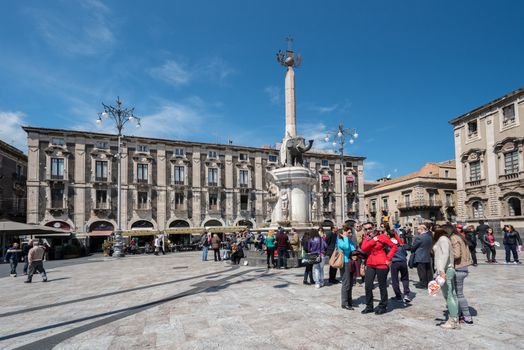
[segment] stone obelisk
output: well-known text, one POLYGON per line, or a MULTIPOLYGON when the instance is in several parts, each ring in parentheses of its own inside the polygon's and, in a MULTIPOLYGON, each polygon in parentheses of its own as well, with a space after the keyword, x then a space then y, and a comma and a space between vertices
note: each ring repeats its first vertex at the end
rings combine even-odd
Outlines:
POLYGON ((294 69, 292 65, 287 65, 287 70, 285 80, 285 111, 286 121, 285 136, 296 137, 296 107, 295 86, 295 82, 294 69))
POLYGON ((312 187, 316 181, 316 174, 309 169, 303 166, 302 154, 311 148, 312 142, 306 147, 303 137, 297 136, 296 125, 296 105, 294 71, 301 63, 301 57, 293 52, 291 48, 292 39, 288 37, 288 48, 285 53, 280 50, 277 54, 277 61, 286 68, 285 85, 285 133, 280 150, 280 163, 282 167, 273 170, 267 173, 270 181, 278 188, 272 209, 271 222, 272 227, 280 226, 307 227, 311 226, 311 197, 312 187))
POLYGON ((300 66, 301 62, 301 57, 299 54, 295 54, 292 49, 293 38, 287 37, 288 47, 285 53, 280 50, 277 54, 277 60, 282 66, 286 67, 285 86, 285 132, 280 151, 280 164, 286 166, 286 153, 287 151, 286 146, 288 140, 297 136, 296 127, 296 107, 295 84, 295 79, 294 68, 300 66))

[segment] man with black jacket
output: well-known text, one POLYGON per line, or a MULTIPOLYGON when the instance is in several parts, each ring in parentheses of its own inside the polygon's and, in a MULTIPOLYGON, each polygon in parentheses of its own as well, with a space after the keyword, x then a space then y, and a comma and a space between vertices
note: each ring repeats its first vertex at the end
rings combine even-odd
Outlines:
POLYGON ((416 288, 423 289, 427 288, 429 282, 433 276, 431 265, 431 260, 432 238, 432 234, 430 233, 425 225, 419 225, 417 228, 418 234, 415 239, 411 250, 411 254, 415 254, 414 261, 417 267, 417 271, 419 278, 419 283, 415 285, 416 288))
MULTIPOLYGON (((465 235, 468 247, 470 251, 473 263, 473 266, 477 266, 476 248, 477 244, 477 236, 478 228, 475 232, 473 225, 469 225, 466 230, 465 235)), ((479 227, 483 225, 483 221, 481 221, 479 227)), ((487 227, 486 229, 486 234, 487 232, 487 227)))
MULTIPOLYGON (((326 233, 326 244, 327 246, 326 255, 328 259, 330 258, 334 251, 337 238, 336 227, 334 227, 333 230, 328 230, 326 233)), ((336 284, 340 282, 336 279, 337 269, 330 266, 329 269, 329 283, 336 284)))
POLYGON ((287 235, 284 231, 283 229, 280 229, 277 234, 276 239, 277 244, 278 260, 278 268, 280 269, 283 267, 287 269, 287 251, 290 246, 289 239, 287 235))

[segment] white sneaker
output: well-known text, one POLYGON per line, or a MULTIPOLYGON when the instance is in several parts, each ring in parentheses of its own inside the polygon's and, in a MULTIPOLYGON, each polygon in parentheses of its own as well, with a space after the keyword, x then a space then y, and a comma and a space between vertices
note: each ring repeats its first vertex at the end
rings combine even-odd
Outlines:
POLYGON ((315 287, 317 289, 321 288, 321 285, 320 284, 316 284, 315 287))
POLYGON ((508 262, 506 261, 504 261, 504 264, 508 264, 508 262))
POLYGON ((412 300, 408 297, 410 296, 405 295, 403 299, 404 302, 406 303, 410 303, 412 300))

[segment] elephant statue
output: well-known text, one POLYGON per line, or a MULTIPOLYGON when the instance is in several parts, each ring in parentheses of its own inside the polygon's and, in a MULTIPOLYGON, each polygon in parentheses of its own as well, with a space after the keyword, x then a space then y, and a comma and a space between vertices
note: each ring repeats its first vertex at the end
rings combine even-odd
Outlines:
POLYGON ((305 144, 305 139, 302 137, 289 138, 286 144, 287 151, 286 158, 286 166, 296 166, 300 165, 303 166, 303 153, 304 153, 311 149, 313 144, 313 140, 309 140, 307 147, 305 144))

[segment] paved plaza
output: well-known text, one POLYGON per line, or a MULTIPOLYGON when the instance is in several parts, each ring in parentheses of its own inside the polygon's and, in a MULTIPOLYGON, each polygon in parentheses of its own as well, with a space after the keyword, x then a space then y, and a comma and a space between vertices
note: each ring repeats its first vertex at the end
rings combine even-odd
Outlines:
MULTIPOLYGON (((32 284, 23 284, 24 278, 0 277, 0 323, 0 349, 288 349, 383 349, 387 348, 410 349, 522 349, 524 345, 521 337, 524 326, 522 311, 524 290, 521 265, 481 265, 471 269, 465 292, 475 315, 473 326, 463 325, 461 330, 443 330, 436 326, 443 320, 444 301, 441 296, 431 297, 424 290, 412 289, 417 293, 411 306, 390 302, 388 314, 378 316, 372 314, 362 315, 364 288, 356 286, 353 291, 354 300, 360 304, 354 311, 340 309, 340 284, 319 289, 301 284, 303 269, 269 270, 247 266, 231 266, 226 262, 200 262, 200 252, 188 252, 154 256, 131 256, 119 260, 97 256, 85 258, 83 263, 48 267, 49 283, 42 283, 40 276, 35 276, 32 284)), ((416 279, 415 271, 411 270, 411 277, 416 279)))

